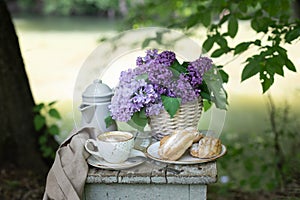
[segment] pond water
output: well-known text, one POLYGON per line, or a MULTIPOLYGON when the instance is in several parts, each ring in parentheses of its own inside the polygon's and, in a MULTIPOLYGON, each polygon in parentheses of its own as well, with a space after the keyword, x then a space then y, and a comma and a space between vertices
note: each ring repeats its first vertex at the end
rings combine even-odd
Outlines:
MULTIPOLYGON (((72 102, 75 82, 81 67, 85 60, 90 54, 99 44, 99 40, 103 37, 110 37, 117 34, 120 22, 93 18, 84 18, 80 17, 70 18, 64 18, 52 17, 44 18, 22 17, 15 17, 14 21, 19 39, 22 53, 34 98, 36 103, 43 102, 49 102, 55 100, 59 102, 57 106, 64 118, 60 125, 63 130, 63 138, 73 127, 73 113, 72 102)), ((226 86, 229 96, 229 108, 226 114, 226 118, 223 132, 248 133, 248 132, 259 133, 266 130, 267 116, 267 110, 266 95, 262 95, 261 88, 258 78, 259 77, 240 83, 240 75, 242 71, 242 61, 248 55, 243 55, 231 63, 224 69, 229 73, 230 77, 229 83, 226 86)), ((300 78, 299 73, 295 73, 285 70, 285 78, 280 77, 276 77, 274 86, 270 92, 277 101, 289 101, 295 107, 294 111, 299 112, 299 104, 297 100, 300 96, 300 78)), ((287 46, 290 57, 294 62, 299 72, 300 69, 299 44, 287 46)), ((243 23, 237 40, 241 41, 250 40, 254 33, 249 32, 249 23, 243 23)), ((203 117, 203 127, 210 119, 209 113, 203 117)), ((230 61, 230 56, 224 58, 230 61)), ((222 60, 216 60, 216 62, 222 62, 222 60)))

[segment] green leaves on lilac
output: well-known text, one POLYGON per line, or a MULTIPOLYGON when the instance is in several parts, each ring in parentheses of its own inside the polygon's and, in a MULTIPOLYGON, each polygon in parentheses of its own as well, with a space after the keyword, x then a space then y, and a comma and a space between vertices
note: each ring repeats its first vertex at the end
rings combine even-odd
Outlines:
POLYGON ((213 102, 214 102, 216 107, 220 109, 227 109, 227 94, 222 84, 223 84, 223 82, 220 74, 219 74, 217 69, 213 67, 213 68, 208 71, 204 74, 203 78, 208 88, 210 93, 210 97, 212 101, 213 102))
POLYGON ((112 116, 108 115, 110 116, 108 116, 104 119, 106 126, 106 128, 110 127, 114 122, 114 119, 113 121, 112 116))
POLYGON ((181 99, 179 98, 174 98, 163 95, 161 96, 163 105, 165 110, 169 113, 169 114, 172 119, 178 110, 181 104, 181 99))
POLYGON ((144 128, 148 122, 148 120, 145 114, 145 109, 143 109, 139 112, 135 112, 132 117, 127 123, 134 128, 140 131, 143 131, 144 129, 144 128))
POLYGON ((180 74, 182 73, 186 73, 187 71, 187 69, 183 66, 176 60, 175 60, 173 64, 170 66, 170 70, 171 70, 174 76, 179 77, 180 74))

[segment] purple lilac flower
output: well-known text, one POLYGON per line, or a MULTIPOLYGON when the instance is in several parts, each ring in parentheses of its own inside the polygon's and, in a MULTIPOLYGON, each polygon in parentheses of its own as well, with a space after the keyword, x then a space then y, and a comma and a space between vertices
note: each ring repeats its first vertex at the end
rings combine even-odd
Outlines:
POLYGON ((158 101, 160 102, 154 104, 150 104, 150 105, 146 107, 146 116, 149 116, 158 115, 163 108, 163 105, 161 101, 158 101))
POLYGON ((143 57, 137 57, 136 64, 138 66, 140 66, 144 64, 144 62, 142 58, 143 57))
POLYGON ((155 103, 159 96, 156 92, 151 84, 149 84, 145 86, 138 89, 138 91, 134 93, 134 95, 131 99, 131 100, 133 107, 134 112, 140 111, 141 109, 142 108, 150 104, 155 103))
POLYGON ((155 91, 160 95, 165 95, 171 97, 176 97, 174 93, 168 88, 164 86, 156 84, 153 85, 155 91))
POLYGON ((155 59, 158 55, 158 50, 156 49, 152 49, 154 50, 147 50, 146 52, 146 56, 144 57, 138 57, 136 61, 136 65, 138 66, 142 66, 141 65, 149 63, 155 60, 155 59))
POLYGON ((167 67, 165 67, 159 64, 154 63, 150 63, 148 67, 149 67, 148 76, 149 81, 154 84, 158 84, 163 86, 168 87, 169 84, 173 76, 173 74, 171 70, 167 67))
POLYGON ((174 62, 176 58, 175 53, 171 51, 164 51, 158 55, 155 60, 156 63, 161 65, 167 67, 171 66, 174 62))
POLYGON ((204 73, 210 69, 211 69, 212 65, 212 60, 206 57, 200 57, 200 58, 192 62, 190 62, 187 68, 188 70, 189 80, 191 84, 194 88, 198 85, 202 84, 203 78, 204 73))
POLYGON ((187 102, 193 101, 197 99, 199 95, 195 92, 193 87, 192 86, 189 82, 187 77, 183 74, 181 74, 178 80, 173 82, 170 87, 172 91, 173 91, 176 96, 177 97, 181 98, 183 104, 187 102))
POLYGON ((133 79, 135 79, 136 76, 139 75, 135 69, 129 69, 126 71, 122 71, 119 78, 119 85, 127 84, 131 83, 133 79))
POLYGON ((130 120, 134 112, 135 112, 134 107, 135 106, 131 100, 132 96, 138 89, 146 86, 148 84, 143 80, 138 80, 132 79, 130 83, 126 82, 122 84, 119 84, 115 91, 115 95, 112 98, 111 104, 109 107, 113 119, 120 121, 126 122, 130 120))

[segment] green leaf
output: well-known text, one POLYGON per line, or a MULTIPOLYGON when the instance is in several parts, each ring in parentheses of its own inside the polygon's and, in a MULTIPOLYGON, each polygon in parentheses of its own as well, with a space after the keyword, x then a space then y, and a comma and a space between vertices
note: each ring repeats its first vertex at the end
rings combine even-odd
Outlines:
POLYGON ((256 40, 252 43, 255 44, 257 46, 261 46, 261 40, 256 40))
POLYGON ((58 135, 59 133, 59 129, 57 125, 54 124, 52 125, 48 128, 48 130, 51 136, 52 135, 58 135))
POLYGON ((59 119, 61 119, 61 117, 59 113, 56 109, 52 108, 49 110, 49 115, 54 118, 59 119))
POLYGON ((180 71, 179 73, 176 69, 172 68, 168 68, 171 70, 174 77, 179 77, 180 75, 180 71))
POLYGON ((295 66, 291 61, 291 60, 287 58, 285 61, 285 66, 290 70, 294 72, 296 72, 296 70, 295 66))
POLYGON ((238 31, 238 22, 237 18, 232 15, 231 16, 229 19, 228 26, 228 33, 231 38, 234 38, 236 35, 238 31))
POLYGON ((227 95, 225 89, 224 89, 222 84, 223 84, 221 76, 215 68, 212 68, 204 74, 203 78, 208 88, 212 95, 212 100, 215 104, 217 108, 224 109, 226 110, 227 108, 227 95))
POLYGON ((228 83, 229 75, 223 70, 219 70, 219 72, 222 78, 223 83, 228 83))
POLYGON ((218 26, 219 25, 220 26, 225 22, 227 21, 230 15, 231 14, 226 14, 228 15, 224 15, 219 22, 218 26))
POLYGON ((226 37, 219 36, 217 40, 216 41, 219 46, 224 49, 228 48, 228 44, 226 39, 224 38, 226 37))
POLYGON ((136 77, 136 80, 147 80, 148 78, 148 74, 146 73, 139 75, 136 77))
POLYGON ((257 32, 262 32, 267 33, 268 31, 268 27, 272 24, 272 20, 270 18, 264 17, 254 17, 256 18, 252 19, 251 23, 251 27, 257 32))
POLYGON ((176 59, 174 62, 170 67, 170 68, 175 70, 180 73, 186 73, 187 71, 187 69, 180 64, 176 59))
POLYGON ((275 74, 275 73, 280 75, 283 76, 284 76, 284 72, 283 69, 284 65, 284 61, 281 56, 277 55, 279 56, 274 56, 268 59, 267 58, 266 65, 266 70, 267 70, 269 74, 275 74))
POLYGON ((182 63, 182 64, 180 65, 184 67, 187 68, 190 62, 186 62, 186 61, 182 63))
POLYGON ((263 91, 264 94, 271 86, 274 82, 274 74, 272 75, 273 74, 269 74, 267 75, 263 73, 265 72, 261 72, 260 74, 260 78, 263 91))
POLYGON ((181 103, 181 99, 179 98, 174 98, 163 95, 161 96, 163 105, 165 110, 169 113, 170 117, 173 118, 179 108, 181 103))
POLYGON ((249 62, 244 68, 242 72, 242 76, 241 81, 244 81, 249 78, 255 75, 260 72, 260 66, 258 62, 257 62, 253 59, 252 58, 250 62, 249 60, 249 62))
POLYGON ((204 26, 207 27, 211 24, 211 12, 207 12, 201 15, 201 21, 204 26))
POLYGON ((45 104, 44 103, 40 103, 40 104, 34 106, 33 109, 34 112, 39 113, 45 106, 45 104))
POLYGON ((142 131, 144 130, 144 128, 148 122, 148 119, 146 118, 142 118, 141 119, 140 114, 141 113, 138 112, 134 113, 131 119, 131 121, 130 119, 127 123, 134 128, 139 130, 142 131))
POLYGON ((40 115, 35 115, 34 120, 34 126, 36 131, 38 131, 42 129, 46 122, 46 120, 44 116, 40 115))
POLYGON ((49 103, 48 106, 50 106, 54 105, 57 101, 53 101, 49 103))
POLYGON ((207 99, 205 100, 211 101, 211 95, 209 93, 205 92, 204 93, 201 89, 200 96, 204 99, 202 100, 207 99))
POLYGON ((199 13, 191 15, 187 18, 186 23, 186 28, 188 28, 188 29, 194 26, 199 23, 200 23, 199 18, 201 18, 201 15, 200 17, 199 13))
POLYGON ((212 104, 207 100, 203 100, 203 107, 205 112, 211 108, 212 104))
POLYGON ((111 117, 110 115, 106 117, 104 121, 105 121, 106 127, 107 128, 111 126, 111 125, 116 121, 112 119, 112 115, 111 117))
POLYGON ((244 42, 239 44, 235 47, 234 51, 234 55, 239 54, 243 52, 248 49, 251 43, 249 42, 244 42))
POLYGON ((46 143, 47 141, 47 137, 45 135, 41 135, 38 140, 40 145, 42 145, 46 143))
POLYGON ((142 46, 142 48, 144 48, 148 47, 150 43, 153 39, 154 38, 147 38, 143 41, 142 46))
POLYGON ((211 55, 211 57, 216 58, 216 57, 220 57, 221 55, 225 53, 224 49, 220 48, 221 49, 216 49, 211 55))
POLYGON ((202 47, 206 52, 210 51, 213 46, 213 45, 215 41, 214 37, 209 36, 204 42, 202 46, 202 47))
POLYGON ((288 32, 285 36, 285 40, 287 43, 291 43, 293 40, 297 39, 300 35, 300 28, 294 28, 294 29, 288 32))

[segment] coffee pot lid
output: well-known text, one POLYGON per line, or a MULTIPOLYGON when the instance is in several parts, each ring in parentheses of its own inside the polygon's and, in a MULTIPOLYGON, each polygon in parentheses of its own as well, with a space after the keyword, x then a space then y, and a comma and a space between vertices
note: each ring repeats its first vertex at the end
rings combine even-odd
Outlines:
POLYGON ((110 102, 113 95, 113 92, 111 88, 107 85, 101 82, 103 81, 99 79, 97 79, 93 81, 93 83, 88 86, 82 94, 83 102, 92 103, 106 102, 110 102))

